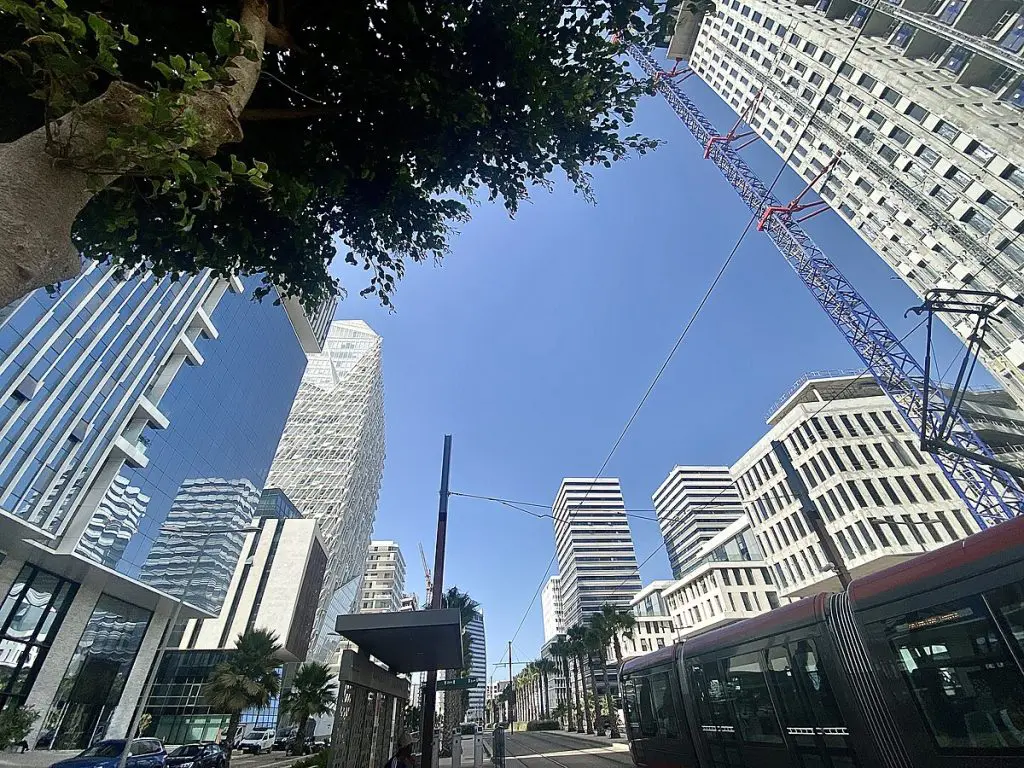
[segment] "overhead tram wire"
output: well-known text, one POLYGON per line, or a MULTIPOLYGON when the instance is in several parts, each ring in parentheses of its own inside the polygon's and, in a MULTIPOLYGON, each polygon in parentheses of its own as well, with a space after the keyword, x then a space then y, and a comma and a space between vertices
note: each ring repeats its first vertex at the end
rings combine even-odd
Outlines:
MULTIPOLYGON (((871 373, 870 367, 866 367, 841 389, 829 398, 823 401, 818 409, 808 417, 807 421, 814 419, 858 382, 871 373)), ((648 562, 666 546, 664 539, 653 551, 649 553, 623 581, 618 584, 616 588, 623 586, 648 562)), ((698 513, 703 511, 710 507, 729 488, 722 488, 709 501, 692 511, 698 513)), ((927 319, 923 319, 909 331, 897 342, 901 344, 924 325, 927 319)), ((773 493, 773 498, 789 502, 798 501, 796 497, 773 493)))
MULTIPOLYGON (((735 243, 660 367, 606 456, 595 478, 600 478, 615 453, 677 352, 685 340, 691 328, 720 282, 724 274, 758 217, 758 212, 766 203, 812 123, 821 110, 822 100, 813 109, 802 125, 794 143, 784 158, 779 170, 765 192, 757 207, 747 221, 735 243)), ((858 30, 825 89, 826 91, 835 84, 839 76, 839 71, 847 62, 863 36, 866 27, 880 0, 875 0, 863 24, 858 30)), ((515 640, 546 581, 552 565, 557 557, 557 547, 513 637, 515 640)), ((763 90, 773 71, 767 70, 758 90, 763 90)), ((779 50, 788 45, 790 30, 786 27, 786 38, 779 50)), ((582 501, 587 501, 592 485, 582 501)))

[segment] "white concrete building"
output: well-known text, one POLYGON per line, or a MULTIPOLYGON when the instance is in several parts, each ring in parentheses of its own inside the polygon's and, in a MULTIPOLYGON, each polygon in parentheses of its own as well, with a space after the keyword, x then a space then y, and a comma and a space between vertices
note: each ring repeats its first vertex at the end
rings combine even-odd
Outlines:
POLYGON ((640 577, 619 480, 615 478, 564 478, 558 491, 552 510, 564 625, 568 629, 598 611, 605 602, 625 608, 640 587, 640 577))
POLYGON ((357 612, 362 613, 378 613, 399 611, 402 607, 406 573, 406 564, 399 546, 395 541, 371 541, 366 560, 357 612))
POLYGON ((465 719, 469 721, 484 721, 486 717, 485 708, 487 697, 487 675, 488 671, 486 649, 486 636, 483 609, 478 607, 477 614, 466 628, 470 638, 469 648, 471 655, 469 670, 469 676, 477 678, 478 682, 476 686, 469 689, 469 703, 465 719))
POLYGON ((565 629, 559 580, 559 574, 554 574, 544 585, 541 596, 543 621, 544 641, 546 643, 565 633, 565 629))
POLYGON ((262 628, 275 630, 281 642, 281 661, 305 661, 320 587, 326 566, 326 557, 316 521, 311 519, 258 518, 253 523, 257 530, 246 535, 243 544, 244 557, 237 560, 223 608, 214 619, 189 619, 175 647, 183 650, 233 649, 236 638, 248 629, 262 628))
POLYGON ((676 465, 652 496, 674 579, 680 578, 698 561, 701 546, 745 513, 728 468, 723 466, 686 466, 676 465))
MULTIPOLYGON (((835 166, 817 184, 820 194, 918 295, 936 287, 997 291, 1012 299, 1024 289, 1024 169, 1024 59, 1024 18, 1019 0, 887 0, 873 4, 851 0, 721 0, 713 15, 698 17, 682 9, 668 56, 682 58, 740 115, 757 102, 746 122, 806 180, 812 180, 842 153, 835 166)), ((1004 302, 984 340, 984 364, 1024 407, 1024 307, 1004 302)), ((963 338, 970 333, 970 322, 950 326, 963 338)))
POLYGON ((333 634, 336 616, 354 611, 375 517, 385 453, 381 338, 362 321, 336 321, 331 324, 322 355, 312 353, 272 465, 268 485, 280 487, 305 516, 318 520, 329 560, 316 620, 311 658, 326 662, 332 660, 339 641, 333 634))
MULTIPOLYGON (((731 467, 758 541, 782 596, 795 597, 839 586, 825 555, 803 515, 771 449, 773 439, 784 443, 854 578, 939 547, 975 532, 979 528, 931 457, 918 451, 917 439, 874 381, 850 375, 801 380, 768 419, 771 430, 731 467)), ((1024 415, 1005 392, 971 393, 964 402, 962 412, 994 450, 1012 459, 1024 441, 1024 415)))
POLYGON ((674 643, 677 635, 672 616, 669 613, 663 595, 664 591, 676 582, 669 580, 657 580, 643 588, 631 601, 630 608, 636 619, 636 626, 632 632, 632 638, 620 633, 619 642, 624 658, 642 655, 674 643))
POLYGON ((662 596, 675 626, 677 637, 681 638, 758 615, 779 606, 782 602, 766 562, 750 529, 750 521, 744 516, 706 543, 702 549, 699 564, 681 579, 662 591, 662 596))
POLYGON ((404 611, 414 611, 419 609, 419 599, 417 594, 413 593, 404 593, 401 597, 400 606, 399 610, 404 611))

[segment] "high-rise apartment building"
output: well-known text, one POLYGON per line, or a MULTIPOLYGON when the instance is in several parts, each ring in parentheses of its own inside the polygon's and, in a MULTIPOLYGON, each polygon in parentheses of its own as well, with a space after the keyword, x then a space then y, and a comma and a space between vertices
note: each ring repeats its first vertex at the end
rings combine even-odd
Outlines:
MULTIPOLYGON (((0 546, 0 647, 0 708, 23 702, 41 712, 27 740, 33 746, 68 749, 85 748, 101 734, 120 736, 125 732, 177 596, 185 602, 182 617, 210 616, 218 610, 234 565, 197 552, 195 540, 175 553, 177 573, 196 574, 186 592, 187 575, 171 586, 160 571, 143 567, 160 553, 161 531, 196 487, 217 478, 257 492, 263 485, 305 365, 305 354, 320 348, 312 321, 295 302, 251 301, 260 278, 216 279, 206 273, 180 280, 146 278, 120 281, 104 266, 89 262, 82 274, 51 295, 40 289, 0 311, 0 546), (112 627, 124 628, 115 648, 112 627)), ((217 513, 241 527, 251 521, 254 493, 218 494, 217 513)))
POLYGON ((467 721, 486 720, 485 710, 487 687, 487 673, 486 638, 484 616, 482 608, 478 607, 477 614, 466 627, 466 631, 469 635, 469 648, 471 656, 469 668, 470 676, 477 678, 477 685, 469 689, 469 701, 466 716, 467 721))
POLYGON ((562 482, 552 507, 556 552, 559 569, 559 591, 561 598, 564 623, 567 629, 584 620, 606 603, 625 608, 640 588, 640 577, 619 480, 615 478, 566 478, 562 482))
MULTIPOLYGON (((839 586, 829 561, 808 523, 772 449, 772 441, 780 441, 788 450, 851 574, 856 578, 977 532, 979 527, 930 455, 919 452, 917 439, 877 383, 851 374, 826 378, 801 379, 769 418, 770 431, 731 467, 761 549, 772 570, 774 582, 782 597, 796 597, 839 586)), ((998 454, 1012 461, 1024 445, 1024 414, 1002 390, 970 393, 963 402, 961 411, 998 454)))
POLYGON ((311 355, 273 464, 268 484, 282 489, 305 516, 318 520, 329 560, 316 618, 311 658, 324 662, 331 660, 339 640, 333 633, 337 615, 356 611, 359 589, 368 551, 383 470, 385 450, 381 340, 363 321, 334 321, 330 326, 323 353, 311 355))
MULTIPOLYGON (((1015 0, 887 0, 875 3, 846 0, 725 0, 714 4, 715 12, 697 17, 682 9, 668 56, 683 59, 806 181, 820 176, 819 193, 919 296, 934 287, 994 291, 1014 300, 1024 288, 1024 148, 1024 58, 1024 8, 1015 0)), ((1020 405, 1024 407, 1024 307, 1006 300, 996 312, 983 343, 983 362, 1020 405)), ((972 332, 973 324, 962 318, 950 327, 964 339, 972 332)))
POLYGON ((560 588, 559 583, 559 577, 556 573, 548 579, 544 586, 541 594, 544 638, 545 644, 559 635, 565 633, 565 629, 560 588))
POLYGON ((367 555, 357 611, 361 613, 373 613, 394 612, 401 609, 406 575, 406 564, 399 546, 395 541, 371 541, 367 555))
POLYGON ((635 618, 635 625, 629 634, 620 633, 618 640, 624 658, 638 656, 672 644, 677 639, 672 616, 669 613, 663 594, 665 590, 673 586, 675 582, 668 580, 656 580, 637 593, 631 601, 630 609, 635 618))
POLYGON ((702 545, 744 515, 744 510, 727 466, 685 466, 677 465, 653 494, 653 501, 674 578, 678 579, 696 563, 702 545))

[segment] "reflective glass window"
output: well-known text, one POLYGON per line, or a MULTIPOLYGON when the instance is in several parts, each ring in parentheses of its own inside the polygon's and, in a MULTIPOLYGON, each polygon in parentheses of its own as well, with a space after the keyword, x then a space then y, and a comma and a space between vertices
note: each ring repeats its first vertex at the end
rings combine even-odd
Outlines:
POLYGON ((728 659, 725 663, 727 667, 726 680, 727 689, 732 700, 741 737, 746 741, 770 743, 782 743, 781 730, 769 692, 764 672, 760 653, 750 653, 728 659))
MULTIPOLYGON (((1024 754, 1024 678, 983 598, 976 596, 912 612, 887 622, 886 630, 901 667, 904 679, 937 746, 950 751, 996 750, 1001 753, 1024 754)), ((997 611, 1014 610, 1012 603, 998 605, 997 611)))

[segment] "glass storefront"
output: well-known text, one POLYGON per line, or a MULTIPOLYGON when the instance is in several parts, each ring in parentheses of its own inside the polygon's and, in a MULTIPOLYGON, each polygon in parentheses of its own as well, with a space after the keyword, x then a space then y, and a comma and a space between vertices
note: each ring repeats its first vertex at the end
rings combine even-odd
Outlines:
POLYGON ((101 595, 84 630, 43 727, 37 746, 58 749, 82 749, 102 737, 131 670, 151 618, 151 612, 107 595, 101 595))
POLYGON ((26 563, 22 568, 0 607, 0 708, 23 703, 47 654, 78 588, 76 583, 26 563))

